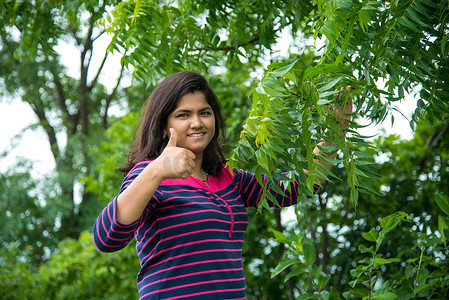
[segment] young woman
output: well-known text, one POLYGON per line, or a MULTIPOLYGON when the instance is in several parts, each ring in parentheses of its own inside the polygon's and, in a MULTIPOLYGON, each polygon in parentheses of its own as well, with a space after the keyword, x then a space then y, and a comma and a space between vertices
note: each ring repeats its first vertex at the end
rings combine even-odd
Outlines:
MULTIPOLYGON (((139 124, 134 145, 129 154, 127 164, 121 170, 126 174, 119 193, 100 214, 93 228, 93 240, 99 251, 110 252, 122 249, 135 237, 137 241, 137 250, 141 267, 137 277, 140 299, 245 299, 245 279, 241 259, 241 254, 248 218, 245 207, 256 207, 262 191, 253 174, 240 170, 230 171, 225 165, 225 159, 221 150, 220 143, 223 126, 223 120, 217 98, 204 77, 194 72, 185 71, 171 75, 160 83, 150 96, 139 124)), ((281 206, 296 204, 298 181, 292 182, 292 194, 285 190, 286 197, 275 194, 281 206)))

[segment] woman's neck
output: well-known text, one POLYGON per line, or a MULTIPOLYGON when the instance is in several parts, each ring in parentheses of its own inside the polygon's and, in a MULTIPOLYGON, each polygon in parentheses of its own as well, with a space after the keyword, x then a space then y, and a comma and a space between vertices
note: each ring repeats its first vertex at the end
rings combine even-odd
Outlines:
POLYGON ((194 177, 203 181, 206 179, 207 175, 207 173, 202 169, 203 153, 200 153, 196 155, 195 161, 195 165, 193 170, 191 174, 194 177))

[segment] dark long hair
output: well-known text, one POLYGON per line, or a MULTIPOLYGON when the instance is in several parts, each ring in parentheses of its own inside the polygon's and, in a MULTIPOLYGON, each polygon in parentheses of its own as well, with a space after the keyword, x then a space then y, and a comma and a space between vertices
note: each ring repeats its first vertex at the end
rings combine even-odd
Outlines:
POLYGON ((127 163, 117 169, 126 175, 138 162, 156 159, 164 150, 168 142, 168 138, 163 137, 164 128, 166 130, 168 116, 175 108, 180 98, 189 92, 199 91, 204 94, 208 103, 212 108, 215 118, 215 133, 211 141, 204 151, 203 156, 202 168, 207 173, 213 176, 218 175, 225 161, 221 147, 224 137, 224 123, 219 103, 215 94, 204 77, 197 73, 189 71, 183 71, 171 75, 162 81, 154 90, 146 102, 144 108, 141 118, 134 134, 134 144, 129 153, 127 163))

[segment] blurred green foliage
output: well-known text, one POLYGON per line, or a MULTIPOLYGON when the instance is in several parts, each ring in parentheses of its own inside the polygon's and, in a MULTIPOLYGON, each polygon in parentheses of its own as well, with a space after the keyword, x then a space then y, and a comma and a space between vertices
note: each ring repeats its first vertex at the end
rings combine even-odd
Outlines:
POLYGON ((135 242, 130 243, 123 251, 109 255, 104 255, 94 248, 90 231, 84 231, 78 239, 66 238, 58 244, 58 249, 45 264, 36 267, 24 261, 14 261, 17 257, 16 248, 3 248, 0 273, 1 287, 0 295, 2 299, 124 299, 137 299, 136 275, 139 269, 139 263, 135 248, 135 242), (10 269, 12 261, 15 268, 10 269))

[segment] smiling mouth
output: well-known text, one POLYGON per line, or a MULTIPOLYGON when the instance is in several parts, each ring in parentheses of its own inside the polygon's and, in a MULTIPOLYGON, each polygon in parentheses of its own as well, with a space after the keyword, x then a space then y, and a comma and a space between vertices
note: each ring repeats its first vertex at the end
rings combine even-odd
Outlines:
POLYGON ((188 135, 188 136, 193 137, 198 137, 203 135, 206 133, 196 133, 192 134, 188 135))

